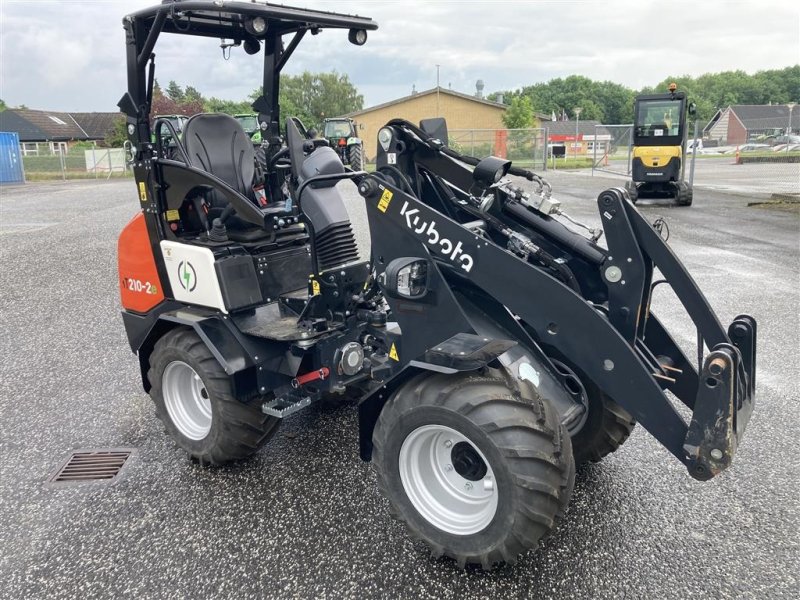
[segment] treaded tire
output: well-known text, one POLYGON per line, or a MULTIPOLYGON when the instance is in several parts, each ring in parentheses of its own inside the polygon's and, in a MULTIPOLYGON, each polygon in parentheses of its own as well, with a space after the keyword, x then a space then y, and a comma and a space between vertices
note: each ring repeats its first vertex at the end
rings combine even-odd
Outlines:
POLYGON ((151 355, 148 376, 151 386, 150 395, 155 404, 157 414, 176 443, 201 465, 219 465, 246 458, 252 455, 276 433, 281 420, 262 413, 258 404, 249 405, 242 403, 233 396, 229 378, 207 347, 192 329, 180 327, 168 332, 157 341, 151 355), (193 440, 183 434, 173 421, 166 407, 162 384, 164 371, 171 362, 181 361, 190 366, 201 379, 209 398, 211 407, 211 428, 203 439, 193 440))
POLYGON ((693 190, 687 183, 683 182, 679 182, 677 185, 678 192, 677 196, 676 201, 679 206, 691 206, 693 201, 693 190))
POLYGON ((394 393, 382 411, 373 434, 373 458, 381 491, 389 499, 393 516, 406 524, 413 536, 427 543, 434 557, 449 556, 463 568, 468 564, 479 564, 487 570, 497 563, 514 563, 520 554, 536 547, 553 528, 566 509, 574 483, 574 464, 569 436, 559 422, 555 411, 526 386, 524 399, 517 384, 500 371, 488 369, 483 373, 449 375, 425 373, 413 378, 394 393), (497 503, 492 519, 482 530, 466 535, 454 534, 436 526, 420 513, 409 498, 400 475, 401 449, 408 436, 426 425, 446 426, 463 435, 480 451, 494 474, 497 503))
POLYGON ((348 162, 351 168, 356 171, 360 171, 364 169, 363 152, 363 146, 360 144, 355 144, 351 146, 348 152, 348 162))
POLYGON ((583 427, 572 439, 572 445, 575 463, 579 465, 589 462, 599 462, 606 456, 617 450, 629 437, 636 423, 632 417, 625 409, 598 390, 589 391, 586 381, 582 380, 590 396, 589 413, 583 427))

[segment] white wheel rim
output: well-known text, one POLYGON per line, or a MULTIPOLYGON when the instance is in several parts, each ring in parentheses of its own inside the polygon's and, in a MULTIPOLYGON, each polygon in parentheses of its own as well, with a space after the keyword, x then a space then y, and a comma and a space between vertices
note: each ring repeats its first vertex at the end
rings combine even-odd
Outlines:
POLYGON ((401 447, 399 457, 399 473, 405 491, 412 505, 429 523, 446 532, 457 535, 470 535, 485 529, 494 518, 498 503, 498 493, 492 468, 480 450, 466 436, 451 428, 440 425, 427 425, 416 429, 407 436, 401 447), (465 469, 465 462, 471 463, 471 468, 465 469))
POLYGON ((172 361, 166 367, 162 376, 162 387, 165 406, 171 420, 181 434, 192 440, 198 441, 204 439, 211 429, 212 417, 211 403, 205 385, 200 377, 191 366, 182 361, 172 361))

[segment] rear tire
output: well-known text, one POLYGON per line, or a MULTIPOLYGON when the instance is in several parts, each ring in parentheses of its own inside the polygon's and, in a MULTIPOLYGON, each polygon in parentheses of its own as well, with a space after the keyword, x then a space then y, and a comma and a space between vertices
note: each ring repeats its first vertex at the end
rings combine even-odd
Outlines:
POLYGON ((463 568, 468 564, 479 564, 487 570, 499 562, 513 563, 521 553, 534 548, 553 528, 569 502, 574 482, 574 465, 569 435, 560 424, 556 413, 541 397, 523 398, 517 385, 493 369, 484 373, 449 375, 424 373, 407 382, 393 394, 382 411, 373 434, 373 458, 381 491, 390 500, 393 516, 406 523, 413 536, 427 543, 433 556, 449 556, 463 568))
POLYGON ((360 144, 354 144, 349 148, 348 155, 348 161, 351 168, 356 171, 360 171, 364 169, 363 152, 363 146, 360 144))
POLYGON ((586 421, 581 429, 571 438, 575 464, 580 465, 591 462, 596 463, 619 448, 629 437, 636 423, 630 414, 619 405, 586 381, 582 380, 589 396, 589 409, 586 421))
POLYGON ((234 397, 229 378, 205 344, 192 329, 180 327, 170 331, 157 341, 151 355, 148 376, 151 386, 150 395, 155 404, 157 414, 176 443, 194 459, 203 464, 220 465, 251 456, 276 433, 280 420, 261 413, 259 402, 244 404, 234 397))

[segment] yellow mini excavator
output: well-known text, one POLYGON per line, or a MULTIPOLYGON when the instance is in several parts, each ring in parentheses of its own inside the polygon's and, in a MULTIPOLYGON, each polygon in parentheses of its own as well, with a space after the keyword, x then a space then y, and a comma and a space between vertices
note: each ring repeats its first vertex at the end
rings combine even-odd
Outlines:
POLYGON ((632 180, 625 183, 630 199, 635 203, 640 198, 659 198, 674 199, 679 206, 690 206, 693 199, 692 185, 684 180, 684 169, 686 150, 686 115, 695 113, 694 103, 688 103, 685 92, 677 91, 676 83, 671 83, 667 93, 638 95, 635 99, 634 107, 633 151, 632 156, 632 180))

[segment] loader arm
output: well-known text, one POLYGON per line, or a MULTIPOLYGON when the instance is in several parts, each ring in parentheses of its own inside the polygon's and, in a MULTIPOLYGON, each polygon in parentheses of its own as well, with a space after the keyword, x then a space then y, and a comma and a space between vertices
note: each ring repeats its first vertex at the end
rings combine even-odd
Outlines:
MULTIPOLYGON (((593 244, 570 249, 592 257, 582 262, 585 272, 596 269, 590 286, 580 275, 576 286, 556 278, 553 272, 513 252, 501 242, 446 208, 447 200, 424 194, 438 164, 448 181, 463 187, 469 171, 415 135, 409 146, 416 144, 410 164, 397 157, 397 167, 409 176, 400 184, 388 177, 366 177, 358 187, 365 198, 372 237, 372 251, 379 282, 391 260, 408 256, 428 260, 432 293, 419 302, 387 298, 403 334, 403 347, 410 350, 400 358, 403 364, 419 358, 432 327, 451 334, 463 330, 459 318, 442 322, 440 301, 447 305, 449 314, 459 315, 451 290, 473 286, 482 289, 515 315, 540 345, 555 349, 633 416, 699 480, 709 479, 728 467, 749 418, 754 398, 756 324, 750 316, 737 317, 726 332, 691 276, 661 238, 617 188, 603 192, 597 200, 609 247, 607 251, 593 244), (652 278, 656 268, 672 286, 709 350, 698 373, 649 309, 652 278), (693 411, 689 422, 675 409, 666 394, 667 389, 693 411), (597 286, 605 286, 603 302, 585 296, 597 296, 597 286)), ((488 222, 517 222, 501 208, 485 215, 488 222)), ((559 248, 559 239, 572 240, 565 234, 547 235, 540 230, 538 240, 549 239, 549 248, 559 248)), ((456 198, 456 206, 468 206, 456 198)))

